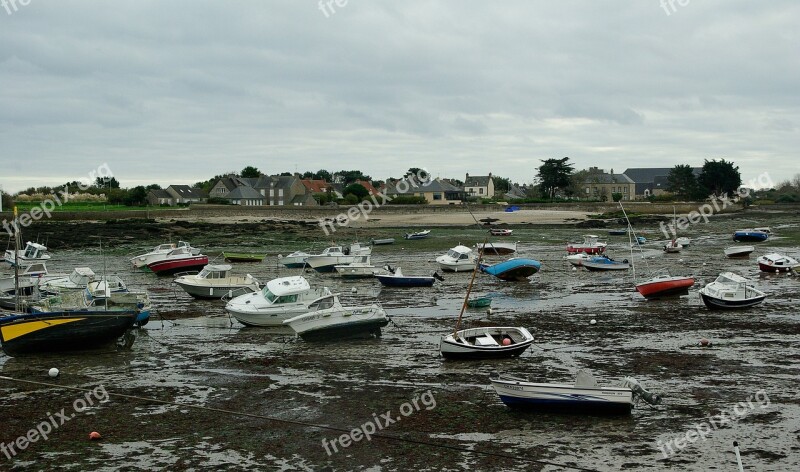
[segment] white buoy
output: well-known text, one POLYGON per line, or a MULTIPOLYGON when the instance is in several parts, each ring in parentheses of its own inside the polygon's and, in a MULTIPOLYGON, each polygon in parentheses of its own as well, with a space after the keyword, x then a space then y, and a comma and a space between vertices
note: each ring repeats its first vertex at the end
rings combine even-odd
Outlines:
POLYGON ((491 307, 486 310, 487 315, 491 315, 493 312, 492 308, 491 307))
POLYGON ((591 325, 595 325, 597 323, 596 319, 591 319, 590 323, 591 325))
POLYGON ((577 269, 574 265, 572 268, 572 271, 577 271, 577 269))
POLYGON ((683 262, 683 259, 679 259, 679 262, 683 262))
POLYGON ((60 371, 56 368, 54 367, 50 369, 48 373, 51 378, 55 378, 59 375, 60 371))
POLYGON ((357 293, 357 289, 356 287, 352 287, 351 292, 353 293, 357 293))

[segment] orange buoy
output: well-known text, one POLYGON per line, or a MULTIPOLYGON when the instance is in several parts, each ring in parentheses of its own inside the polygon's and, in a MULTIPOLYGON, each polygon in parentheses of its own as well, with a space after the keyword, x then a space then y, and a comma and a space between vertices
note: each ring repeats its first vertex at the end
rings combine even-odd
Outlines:
POLYGON ((101 434, 95 431, 94 431, 89 434, 89 439, 92 440, 97 440, 101 439, 101 434))
POLYGON ((702 338, 701 340, 700 338, 699 345, 701 346, 708 347, 706 346, 711 346, 711 342, 707 339, 706 338, 702 338))

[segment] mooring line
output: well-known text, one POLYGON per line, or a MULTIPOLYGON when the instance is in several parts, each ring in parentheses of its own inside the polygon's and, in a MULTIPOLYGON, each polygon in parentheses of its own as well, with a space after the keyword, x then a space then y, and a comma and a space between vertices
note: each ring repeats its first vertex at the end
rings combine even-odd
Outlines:
MULTIPOLYGON (((293 420, 277 418, 256 414, 199 405, 188 404, 171 401, 113 392, 107 392, 108 396, 163 404, 214 412, 266 420, 275 422, 308 427, 350 434, 354 430, 293 420)), ((493 457, 552 466, 573 470, 599 472, 598 469, 593 469, 518 456, 493 452, 469 449, 462 447, 377 433, 370 437, 390 441, 394 441, 445 449, 463 453, 471 453, 489 457, 493 457)), ((77 391, 82 393, 93 392, 93 390, 79 387, 67 386, 46 382, 18 379, 0 375, 0 380, 30 384, 77 391)))

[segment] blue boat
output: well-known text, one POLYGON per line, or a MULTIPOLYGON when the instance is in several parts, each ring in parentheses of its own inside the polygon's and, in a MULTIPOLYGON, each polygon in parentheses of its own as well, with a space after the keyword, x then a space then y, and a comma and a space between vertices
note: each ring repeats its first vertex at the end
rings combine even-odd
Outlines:
POLYGON ((630 269, 630 265, 627 259, 620 262, 612 259, 604 255, 602 256, 596 256, 582 262, 583 267, 590 271, 626 270, 630 269))
POLYGON ((733 240, 737 242, 762 242, 766 241, 769 237, 768 232, 759 230, 737 230, 733 236, 733 240))
POLYGON ((492 265, 481 264, 479 269, 483 272, 494 276, 504 280, 510 281, 523 280, 533 275, 539 271, 541 267, 541 262, 532 259, 522 258, 513 258, 506 261, 492 265))
POLYGON ((390 287, 431 287, 436 279, 443 280, 443 278, 436 273, 431 276, 403 276, 400 266, 395 269, 387 266, 387 269, 391 274, 376 274, 375 276, 382 285, 390 287))

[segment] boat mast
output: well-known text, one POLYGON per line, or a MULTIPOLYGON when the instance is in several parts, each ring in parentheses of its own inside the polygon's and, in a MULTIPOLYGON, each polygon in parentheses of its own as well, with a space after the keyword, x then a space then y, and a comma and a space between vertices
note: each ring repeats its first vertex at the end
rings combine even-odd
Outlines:
POLYGON ((15 311, 17 312, 21 311, 19 280, 19 251, 20 241, 19 228, 17 219, 18 215, 18 211, 15 205, 13 210, 14 218, 14 269, 15 293, 15 311))
POLYGON ((627 223, 627 231, 629 238, 630 249, 631 257, 631 265, 634 282, 634 286, 636 283, 636 273, 634 260, 633 255, 633 243, 631 237, 632 234, 634 238, 637 242, 637 246, 641 248, 639 244, 632 226, 620 199, 619 204, 627 223))
POLYGON ((473 272, 465 297, 464 301, 461 308, 453 334, 454 337, 459 330, 463 314, 467 306, 470 293, 474 283, 475 278, 479 268, 481 259, 486 247, 488 241, 488 237, 486 237, 483 246, 483 250, 479 250, 479 255, 474 268, 473 272))

